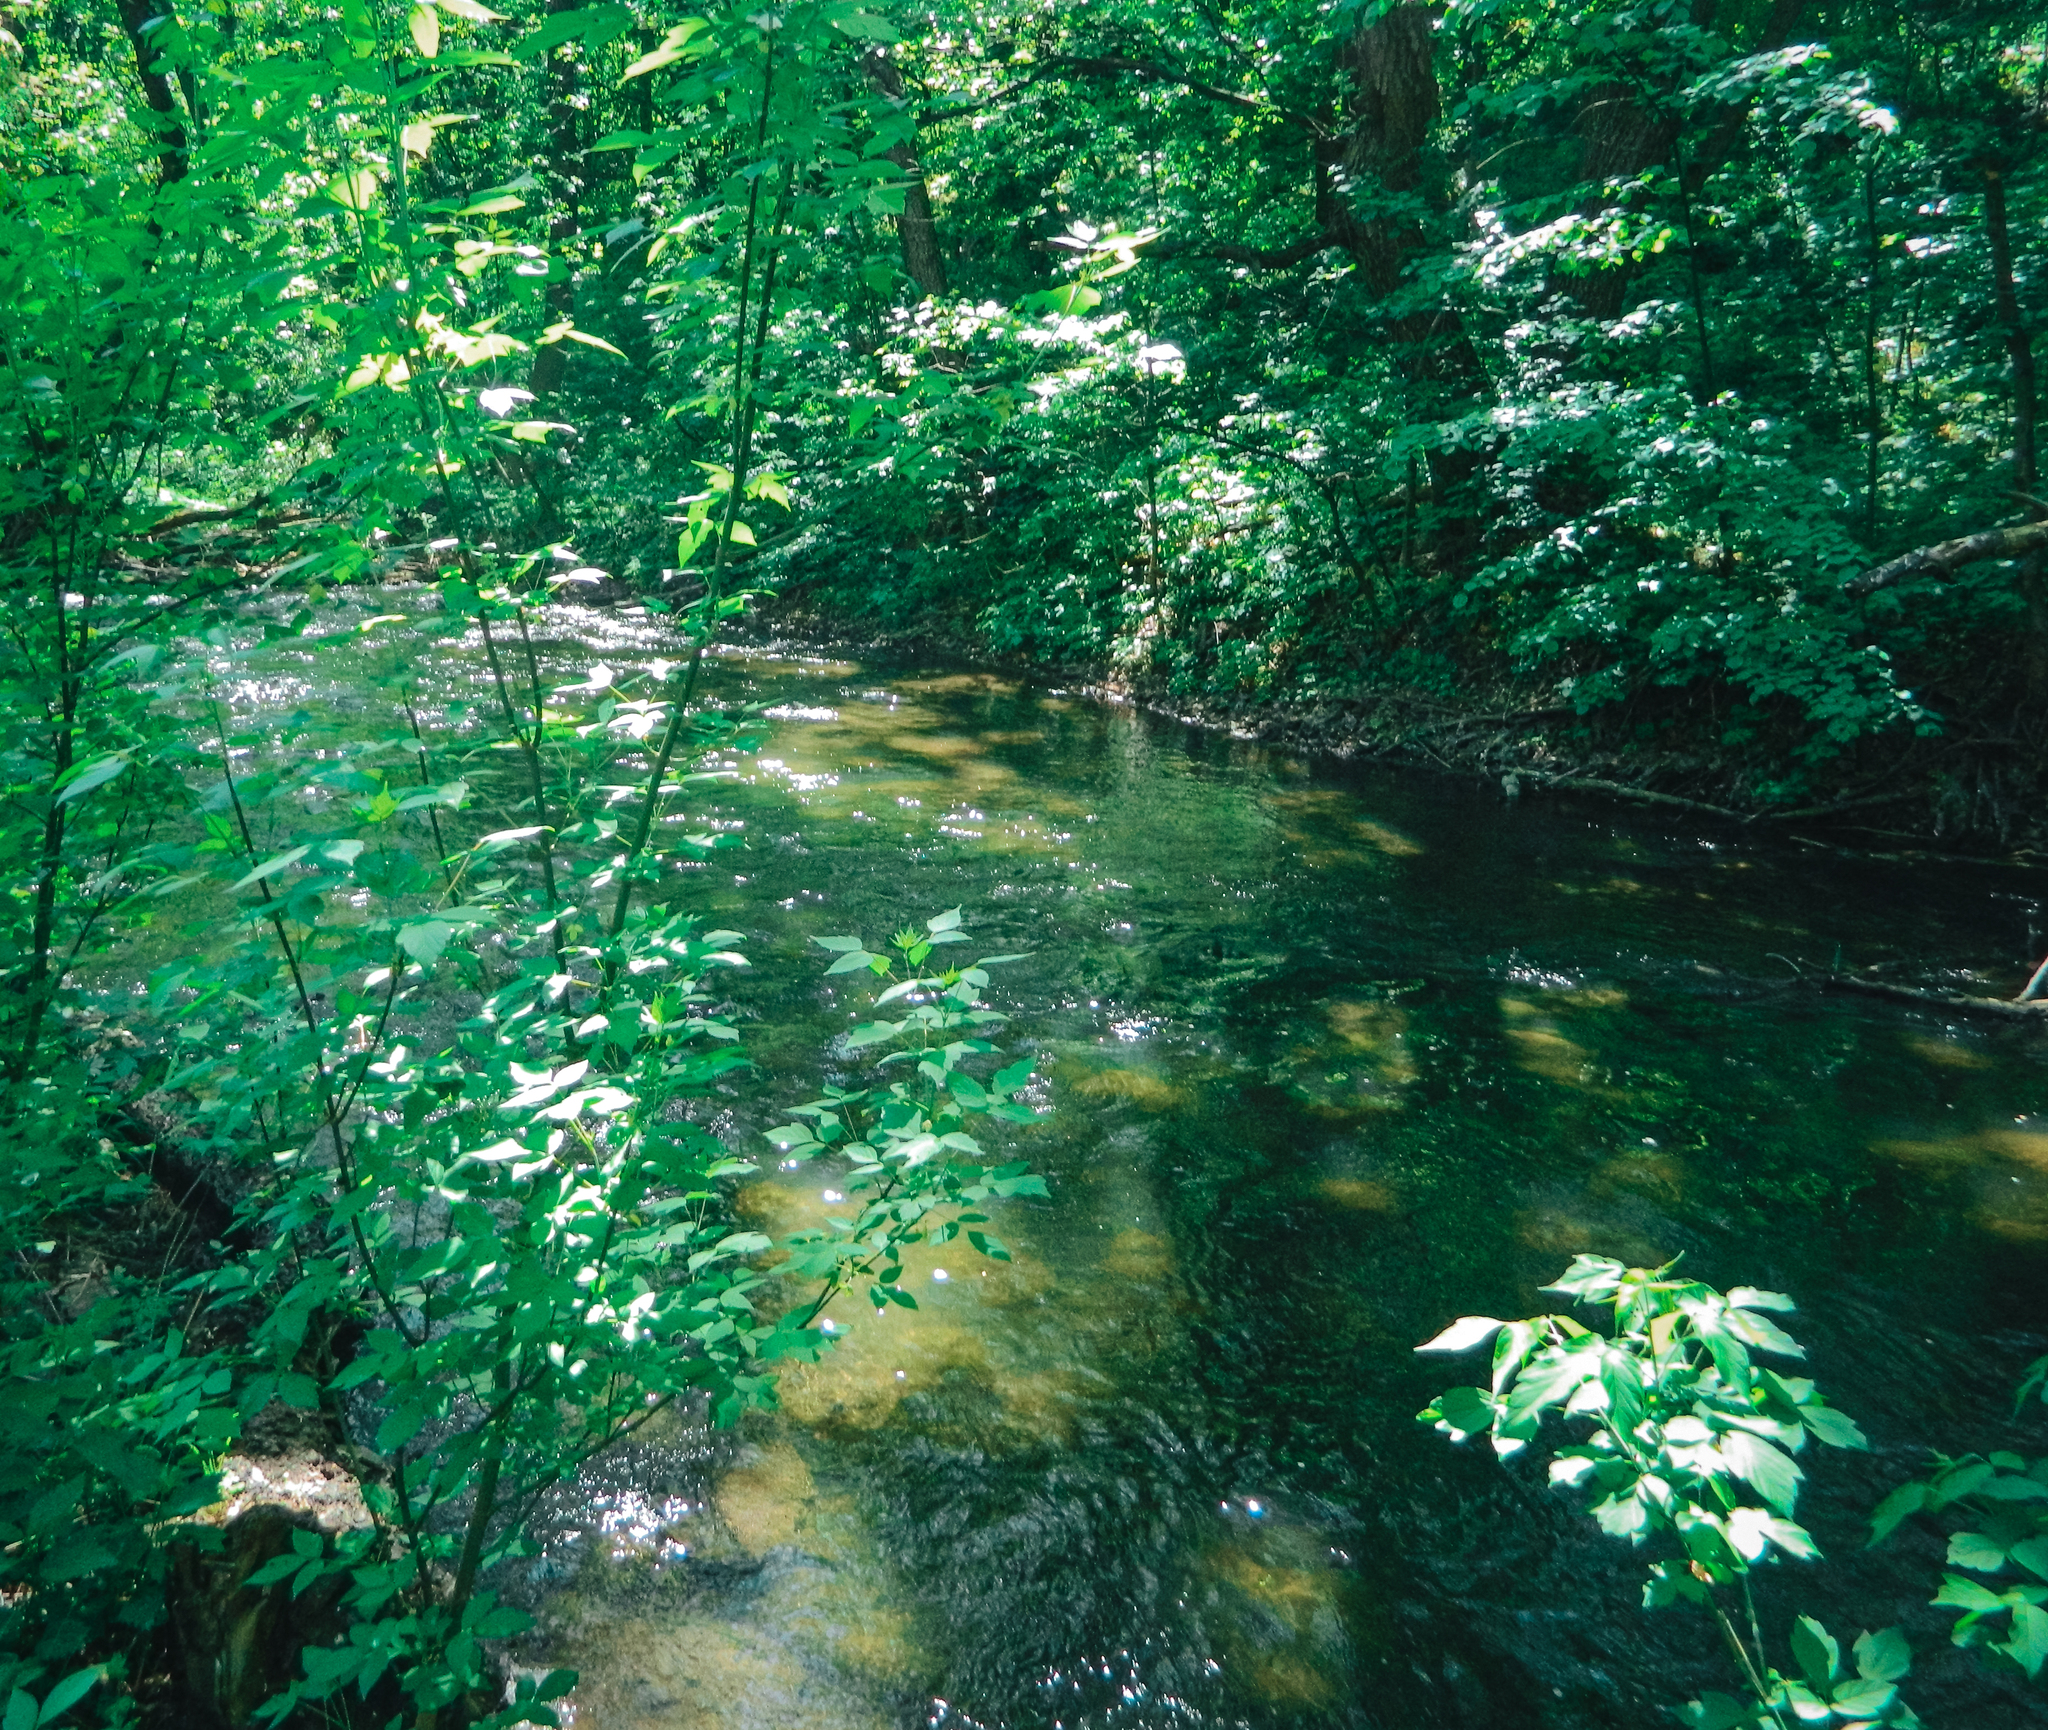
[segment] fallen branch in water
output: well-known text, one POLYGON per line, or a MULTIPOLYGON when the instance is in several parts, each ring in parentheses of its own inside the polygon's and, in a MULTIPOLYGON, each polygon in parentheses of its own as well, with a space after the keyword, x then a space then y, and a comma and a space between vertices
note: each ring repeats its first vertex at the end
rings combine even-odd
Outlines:
POLYGON ((1530 770, 1519 770, 1511 772, 1520 779, 1531 781, 1555 791, 1586 791, 1686 810, 1736 822, 1748 822, 1751 816, 1737 810, 1703 801, 1608 781, 1564 774, 1556 775, 1530 770))
POLYGON ((1924 574, 1947 575, 1957 567, 1986 560, 2017 557, 2048 546, 2048 520, 1993 529, 1914 550, 1849 580, 1844 586, 1847 593, 1861 596, 1881 590, 1909 577, 1924 574))
POLYGON ((1856 975, 1836 973, 1822 976, 1823 989, 1845 990, 1867 995, 1943 1008, 1964 1013, 1988 1015, 2011 1019, 2039 1021, 2048 1014, 2048 1002, 2037 1001, 2023 1002, 1893 984, 1856 975))

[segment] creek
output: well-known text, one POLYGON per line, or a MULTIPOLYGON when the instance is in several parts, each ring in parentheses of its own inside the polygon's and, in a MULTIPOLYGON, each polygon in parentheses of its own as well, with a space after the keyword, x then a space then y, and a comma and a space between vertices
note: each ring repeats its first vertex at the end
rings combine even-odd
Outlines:
MULTIPOLYGON (((1874 1455, 1810 1459, 1804 1516, 1831 1560, 1766 1575, 1765 1622, 1808 1610, 1853 1629, 1904 1620, 1927 1661, 1920 1710, 1943 1698, 1947 1618, 1927 1610, 1940 1550, 1862 1551, 1862 1517, 1925 1453, 2001 1445, 2019 1366, 2039 1350, 2048 1226, 2048 1045, 2033 1031, 1813 992, 1792 969, 1887 961, 2024 978, 2033 876, 1995 867, 1855 860, 1612 808, 1296 757, 1003 676, 742 651, 716 661, 708 696, 764 705, 773 732, 693 813, 745 838, 677 879, 677 903, 746 933, 753 972, 734 992, 757 1069, 727 1123, 764 1166, 737 1204, 762 1230, 794 1230, 834 1205, 831 1168, 780 1169, 757 1132, 835 1073, 819 1057, 858 1001, 824 980, 814 936, 888 931, 958 905, 980 953, 1023 952, 990 993, 1039 1062, 1053 1114, 1016 1141, 1050 1180, 1051 1202, 1003 1205, 1007 1266, 956 1244, 911 1258, 916 1312, 842 1303, 843 1344, 731 1437, 677 1428, 594 1466, 554 1508, 524 1591, 543 1619, 522 1660, 579 1666, 578 1730, 950 1730, 1207 1725, 1631 1726, 1725 1676, 1703 1619, 1639 1609, 1640 1563, 1544 1486, 1540 1465, 1452 1447, 1413 1414, 1479 1364, 1415 1358, 1411 1348, 1459 1314, 1526 1315, 1578 1250, 1791 1293, 1813 1376, 1872 1436, 1874 1455)), ((306 715, 341 735, 369 702, 347 656, 305 657, 284 645, 241 667, 237 709, 306 715)), ((564 608, 547 655, 558 672, 661 653, 659 625, 624 613, 564 608)), ((473 645, 420 646, 425 688, 456 695, 481 679, 473 645)))

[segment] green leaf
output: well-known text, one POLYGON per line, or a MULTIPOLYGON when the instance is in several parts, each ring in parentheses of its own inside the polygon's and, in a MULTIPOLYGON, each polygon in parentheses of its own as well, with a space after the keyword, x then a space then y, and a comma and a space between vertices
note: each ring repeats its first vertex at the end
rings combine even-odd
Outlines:
POLYGON ((499 1605, 491 1608, 468 1624, 469 1632, 482 1639, 501 1639, 525 1632, 534 1626, 534 1618, 526 1612, 513 1606, 499 1605))
POLYGON ((1960 1609, 1971 1612, 1999 1611, 2007 1607, 2007 1600, 1977 1582, 1952 1574, 1944 1575, 1942 1586, 1931 1602, 1937 1606, 1960 1609))
POLYGON ((1872 1533, 1868 1544, 1875 1546, 1888 1536, 1909 1516, 1925 1509, 1927 1497, 1925 1485, 1918 1481, 1911 1481, 1897 1487, 1882 1500, 1872 1515, 1872 1533))
POLYGON ((37 1702, 25 1690, 17 1689, 11 1693, 4 1716, 0 1718, 0 1730, 37 1730, 37 1702))
POLYGON ((429 920, 401 927, 396 939, 398 946, 415 961, 424 966, 430 966, 440 958, 453 935, 453 927, 440 920, 429 920))
POLYGON ((1622 1275, 1626 1272, 1624 1264, 1616 1260, 1581 1253, 1576 1255, 1565 1273, 1553 1284, 1542 1289, 1597 1303, 1609 1300, 1619 1288, 1622 1275))
POLYGON ((1439 1419, 1456 1435, 1470 1435, 1484 1432, 1491 1428, 1495 1417, 1495 1409, 1484 1390, 1472 1387, 1453 1388, 1442 1395, 1421 1416, 1426 1419, 1439 1419))
POLYGON ((580 41, 586 49, 595 50, 622 36, 634 26, 634 14, 628 6, 617 4, 604 4, 552 15, 516 43, 512 52, 521 60, 531 60, 571 41, 580 41))
POLYGON ((401 1407, 388 1413, 376 1432, 374 1446, 379 1453, 389 1455, 394 1453, 417 1434, 424 1424, 426 1415, 422 1409, 401 1407))
POLYGON ((1868 1445, 1867 1439, 1854 1420, 1836 1408, 1817 1404, 1798 1407, 1800 1420, 1820 1441, 1829 1446, 1853 1449, 1865 1449, 1868 1445))
POLYGON ((303 1559, 295 1553, 287 1553, 270 1559, 244 1579, 243 1586, 250 1588, 262 1588, 279 1582, 289 1577, 301 1567, 303 1559))
POLYGON ((879 963, 887 965, 883 958, 859 949, 841 955, 826 971, 826 976, 830 976, 868 968, 879 963))
POLYGON ((91 762, 71 772, 67 777, 57 799, 59 805, 67 804, 112 781, 130 766, 130 757, 118 753, 91 762))
POLYGON ((856 12, 833 18, 832 23, 835 28, 856 39, 885 44, 895 43, 900 39, 894 27, 885 19, 871 13, 856 12))
POLYGON ((36 1721, 38 1726, 49 1725, 75 1705, 100 1679, 102 1672, 98 1666, 73 1672, 55 1685, 43 1702, 36 1721))
POLYGON ((1981 1572, 1996 1572, 2004 1566, 2007 1556, 2005 1547, 1982 1533, 1959 1531, 1950 1536, 1946 1558, 1950 1564, 1981 1572))
POLYGON ((2010 1546, 2008 1553, 2011 1559, 2040 1578, 2048 1581, 2048 1533, 2025 1539, 2010 1546))
POLYGON ((2048 1484, 2028 1477, 2001 1475, 1979 1483, 1971 1493, 1988 1500, 2017 1502, 2026 1501, 2048 1501, 2048 1484))
POLYGON ((1794 1658, 1816 1691, 1824 1697, 1841 1670, 1839 1645, 1823 1626, 1811 1617, 1800 1616, 1793 1625, 1790 1642, 1794 1658))
POLYGON ((1894 1627, 1874 1633, 1864 1632, 1855 1642, 1853 1653, 1859 1677, 1877 1681, 1895 1682, 1910 1672, 1912 1658, 1910 1646, 1899 1629, 1894 1627))
POLYGON ((1728 1521, 1730 1532, 1745 1556, 1753 1557, 1762 1554, 1762 1539, 1767 1541, 1797 1559, 1808 1560, 1818 1559, 1820 1552, 1809 1534, 1795 1522, 1760 1508, 1743 1507, 1733 1510, 1728 1521))
POLYGON ((1698 1700, 1676 1709, 1675 1715, 1693 1730, 1737 1730, 1741 1727, 1759 1723, 1758 1708, 1742 1703, 1722 1693, 1707 1691, 1698 1700))
POLYGON ((857 936, 831 936, 827 937, 812 937, 811 942, 820 947, 836 953, 848 953, 861 951, 863 947, 861 939, 857 936))
POLYGON ((1875 1718, 1889 1710, 1896 1697, 1896 1688, 1891 1682, 1873 1679, 1854 1679, 1836 1688, 1830 1702, 1838 1716, 1853 1718, 1875 1718))
POLYGON ((669 31, 663 42, 650 52, 631 63, 621 75, 622 80, 629 81, 677 61, 697 51, 689 45, 689 37, 705 27, 703 20, 693 19, 669 31))
POLYGON ((852 1050, 883 1042, 900 1036, 909 1024, 905 1022, 896 1023, 880 1021, 859 1025, 848 1034, 845 1041, 847 1049, 852 1050))
POLYGON ((1505 1324, 1497 1319, 1481 1316, 1461 1317, 1437 1335, 1413 1349, 1418 1353, 1461 1353, 1488 1342, 1505 1324))
POLYGON ((296 847, 261 864, 231 886, 231 893, 253 885, 287 868, 306 856, 312 850, 309 844, 296 847))
POLYGON ((1731 1430, 1722 1435, 1720 1444, 1722 1453, 1736 1473, 1750 1484, 1770 1507, 1788 1516, 1794 1513, 1803 1473, 1795 1461, 1768 1441, 1742 1430, 1731 1430))
POLYGON ((2001 1651, 2018 1663, 2030 1679, 2037 1677, 2048 1658, 2048 1611, 2037 1605, 2023 1602, 2014 1606, 2012 1617, 2012 1635, 2006 1642, 1994 1643, 1994 1649, 2001 1651))
POLYGON ((1639 1541, 1648 1527, 1648 1509, 1638 1488, 1632 1487, 1594 1504, 1591 1511, 1600 1528, 1609 1536, 1639 1541))

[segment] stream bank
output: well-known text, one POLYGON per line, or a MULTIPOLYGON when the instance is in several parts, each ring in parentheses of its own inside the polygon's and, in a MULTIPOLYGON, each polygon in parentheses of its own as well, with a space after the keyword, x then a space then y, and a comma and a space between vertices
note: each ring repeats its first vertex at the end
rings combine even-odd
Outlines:
POLYGON ((798 599, 766 601, 750 620, 749 642, 764 650, 813 648, 896 661, 972 666, 1289 751, 1423 769, 1495 787, 1507 798, 1564 793, 1792 836, 1805 844, 1885 856, 1948 856, 2030 867, 2048 862, 2048 825, 2029 796, 2032 770, 2013 775, 2002 739, 1992 761, 1965 744, 1891 734, 1867 741, 1815 774, 1817 784, 1794 799, 1759 799, 1755 786, 1785 764, 1763 765, 1688 744, 1659 745, 1656 735, 1673 736, 1673 721, 1705 723, 1707 716, 1687 716, 1684 693, 1663 693, 1646 720, 1631 706, 1584 713, 1552 701, 1536 682, 1499 675, 1450 692, 1358 683, 1340 692, 1294 695, 1180 691, 1145 667, 1053 664, 1002 657, 972 631, 948 625, 896 630, 859 624, 798 599))

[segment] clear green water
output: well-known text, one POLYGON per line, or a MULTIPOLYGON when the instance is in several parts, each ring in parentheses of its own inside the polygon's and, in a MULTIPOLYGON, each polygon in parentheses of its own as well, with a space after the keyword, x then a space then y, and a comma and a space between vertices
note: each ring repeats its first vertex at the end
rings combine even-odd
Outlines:
MULTIPOLYGON (((1929 1659, 1921 1710, 1951 1700, 1972 1724, 2020 1723, 1944 1656, 1946 1619, 1924 1609, 1939 1551, 1860 1553, 1859 1516, 1934 1440, 1952 1450, 2014 1443, 2000 1422, 2018 1366, 2041 1348, 2048 1203, 2048 1048, 2031 1029, 1968 1025, 1796 986, 1790 963, 1901 961, 1981 972, 2000 990, 2024 976, 2034 875, 1942 864, 1863 863, 1606 809, 1292 757, 1003 678, 816 659, 731 656, 710 694, 771 705, 775 733, 743 780, 702 808, 748 842, 675 879, 679 902, 747 931, 756 971, 738 993, 761 1074, 728 1123, 742 1142, 832 1072, 818 1055, 851 1006, 824 982, 810 935, 886 930, 958 904, 983 952, 1029 951, 997 980, 1014 1039, 1040 1052, 1055 1115, 1018 1142, 1051 1178, 1052 1202, 1011 1207, 997 1225, 1019 1258, 994 1269, 957 1245, 913 1260, 923 1307, 878 1322, 856 1307, 850 1341, 732 1444, 680 1433, 596 1472, 555 1515, 558 1541, 532 1581, 547 1632, 526 1656, 583 1667, 574 1722, 607 1730, 849 1730, 891 1726, 1628 1726, 1722 1677, 1704 1624, 1638 1611, 1639 1566, 1521 1468, 1447 1446, 1412 1415, 1453 1373, 1410 1351, 1457 1313, 1530 1314, 1573 1251, 1592 1250, 1792 1292, 1821 1383, 1871 1431, 1875 1457, 1815 1460, 1804 1512, 1836 1562, 1767 1581, 1766 1621, 1806 1608, 1855 1628, 1906 1619, 1929 1659)), ((239 705, 345 732, 372 709, 346 666, 279 651, 245 677, 239 705)), ((788 1228, 825 1209, 831 1171, 768 1172, 740 1198, 750 1218, 788 1228)), ((650 626, 573 613, 553 667, 658 654, 650 626)), ((437 697, 476 682, 472 650, 431 652, 419 670, 437 697)))

